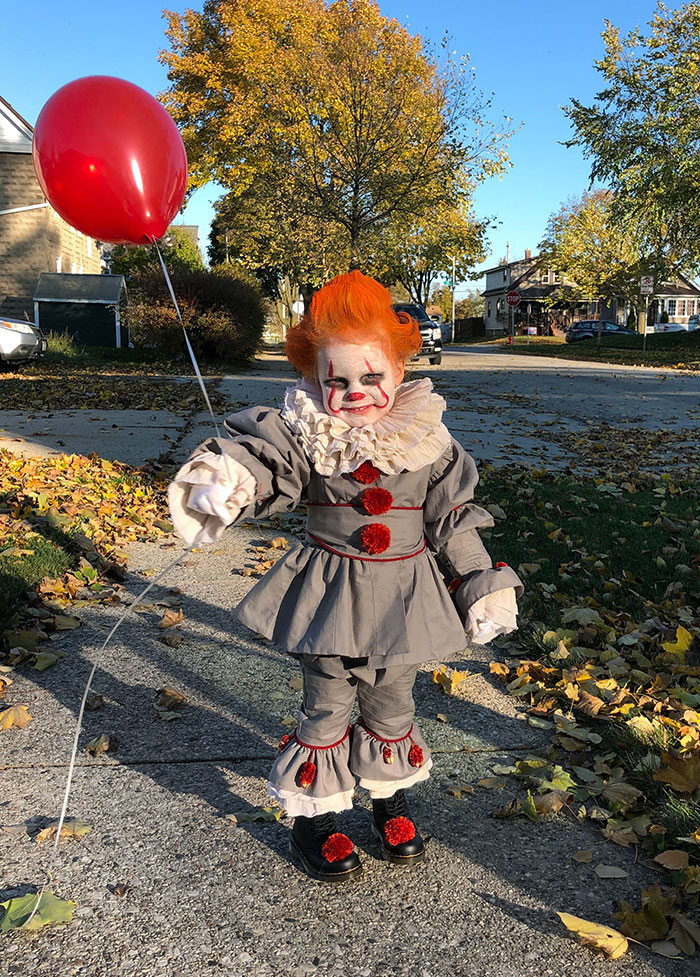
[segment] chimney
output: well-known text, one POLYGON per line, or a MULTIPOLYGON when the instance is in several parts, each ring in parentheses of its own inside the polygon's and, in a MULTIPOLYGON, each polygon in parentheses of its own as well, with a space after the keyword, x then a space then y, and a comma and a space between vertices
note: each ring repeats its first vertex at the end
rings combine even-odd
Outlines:
POLYGON ((531 259, 531 251, 530 249, 526 249, 525 252, 525 259, 527 260, 531 259))

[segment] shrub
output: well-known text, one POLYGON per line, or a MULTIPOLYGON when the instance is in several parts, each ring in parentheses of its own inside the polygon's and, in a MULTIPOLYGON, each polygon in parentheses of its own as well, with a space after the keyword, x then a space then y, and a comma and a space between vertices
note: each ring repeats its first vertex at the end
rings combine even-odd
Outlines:
POLYGON ((635 312, 630 312, 627 318, 627 327, 630 329, 637 329, 637 318, 635 312))
MULTIPOLYGON (((264 321, 264 301, 258 288, 238 276, 197 270, 177 269, 171 274, 172 285, 195 353, 203 359, 249 361, 260 344, 264 321)), ((139 277, 132 290, 135 299, 130 308, 131 335, 135 344, 154 346, 169 354, 186 354, 184 339, 163 275, 149 272, 139 277)))
POLYGON ((669 317, 668 312, 665 310, 661 312, 660 319, 659 318, 660 323, 668 323, 669 321, 669 317))

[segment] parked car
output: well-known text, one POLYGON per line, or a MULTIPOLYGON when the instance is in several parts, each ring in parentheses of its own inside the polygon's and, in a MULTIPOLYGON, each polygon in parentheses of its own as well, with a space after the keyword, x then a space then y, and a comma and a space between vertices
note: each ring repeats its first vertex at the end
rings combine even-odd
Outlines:
POLYGON ((417 303, 396 303, 392 306, 395 312, 405 312, 417 321, 422 339, 422 348, 414 359, 424 356, 428 357, 430 363, 436 365, 440 364, 442 359, 442 330, 440 325, 431 320, 423 306, 417 303))
POLYGON ((19 364, 43 356, 47 348, 47 341, 43 333, 34 323, 14 319, 0 318, 0 363, 19 364))
POLYGON ((603 320, 602 323, 598 320, 582 320, 571 324, 567 329, 565 339, 567 343, 576 342, 587 339, 596 338, 600 327, 602 337, 617 336, 632 336, 637 335, 635 330, 628 329, 610 321, 603 320))
POLYGON ((700 316, 696 315, 689 316, 688 323, 673 323, 667 322, 654 324, 653 329, 647 330, 656 333, 662 333, 688 331, 694 331, 699 327, 700 321, 700 316))

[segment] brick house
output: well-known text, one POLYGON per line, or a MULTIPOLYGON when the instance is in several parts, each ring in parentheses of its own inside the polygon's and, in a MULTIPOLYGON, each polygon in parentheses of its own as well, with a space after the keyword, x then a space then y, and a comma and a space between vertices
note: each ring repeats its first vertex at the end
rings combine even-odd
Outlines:
POLYGON ((0 313, 10 318, 33 318, 33 297, 41 272, 86 273, 101 274, 100 250, 96 242, 68 225, 47 203, 34 173, 32 154, 32 126, 7 102, 0 95, 0 313))

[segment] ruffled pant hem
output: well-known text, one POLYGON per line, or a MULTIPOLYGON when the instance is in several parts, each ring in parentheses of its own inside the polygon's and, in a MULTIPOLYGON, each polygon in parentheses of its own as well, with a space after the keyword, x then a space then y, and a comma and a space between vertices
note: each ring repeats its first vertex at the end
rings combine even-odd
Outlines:
POLYGON ((404 778, 391 781, 376 781, 360 776, 359 786, 367 790, 372 799, 379 799, 391 797, 397 790, 409 788, 428 779, 433 764, 432 759, 428 759, 425 763, 412 774, 404 778))
POLYGON ((283 807, 288 816, 293 817, 301 816, 306 817, 313 817, 331 812, 336 813, 352 809, 353 803, 354 788, 324 797, 313 797, 293 791, 278 787, 269 782, 269 795, 283 807))

